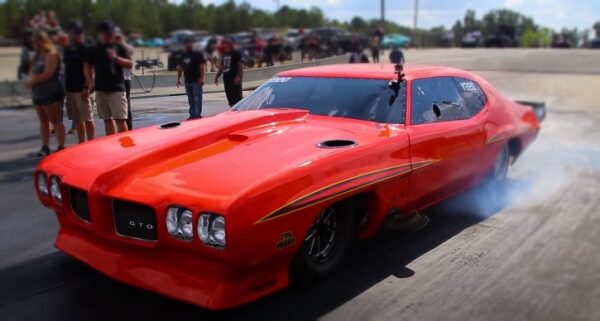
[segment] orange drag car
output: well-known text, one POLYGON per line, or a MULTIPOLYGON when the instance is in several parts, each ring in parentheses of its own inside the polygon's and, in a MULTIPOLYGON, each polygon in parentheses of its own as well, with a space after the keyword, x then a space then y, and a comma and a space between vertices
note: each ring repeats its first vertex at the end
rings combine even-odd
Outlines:
POLYGON ((317 67, 283 72, 265 83, 229 111, 203 119, 148 127, 95 140, 51 155, 38 165, 35 176, 36 189, 42 203, 54 210, 60 223, 56 247, 114 279, 211 309, 225 309, 249 302, 287 286, 291 282, 310 282, 328 275, 339 265, 354 239, 372 237, 390 217, 406 217, 487 179, 504 180, 509 165, 535 139, 544 110, 510 101, 480 77, 467 71, 438 67, 408 67, 364 64, 317 67))

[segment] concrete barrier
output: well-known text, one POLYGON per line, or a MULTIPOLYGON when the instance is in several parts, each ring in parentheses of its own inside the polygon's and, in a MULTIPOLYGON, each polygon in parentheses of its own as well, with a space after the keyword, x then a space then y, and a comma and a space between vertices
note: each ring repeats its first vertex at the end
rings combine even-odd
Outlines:
MULTIPOLYGON (((335 64, 347 63, 349 59, 349 55, 343 55, 307 62, 295 63, 266 67, 245 69, 244 76, 244 82, 251 82, 261 80, 266 80, 283 71, 307 67, 335 64)), ((152 88, 174 87, 176 84, 177 78, 176 74, 165 74, 147 75, 136 75, 138 81, 134 80, 132 82, 132 91, 137 91, 148 90, 152 88)), ((216 73, 207 73, 205 83, 212 84, 216 73)))
MULTIPOLYGON (((244 83, 250 83, 268 79, 283 71, 307 67, 335 64, 348 63, 349 55, 342 55, 308 62, 292 63, 267 67, 247 69, 244 73, 244 83)), ((174 88, 176 84, 176 74, 170 73, 171 74, 141 75, 136 75, 132 81, 132 93, 137 93, 144 92, 151 89, 158 89, 155 94, 161 95, 166 91, 161 89, 165 89, 169 87, 174 88)), ((0 83, 0 107, 9 107, 23 104, 15 102, 22 101, 29 95, 29 91, 21 81, 5 81, 0 83)), ((206 78, 206 84, 213 84, 216 73, 207 73, 206 78)), ((148 95, 152 95, 151 91, 148 95)))

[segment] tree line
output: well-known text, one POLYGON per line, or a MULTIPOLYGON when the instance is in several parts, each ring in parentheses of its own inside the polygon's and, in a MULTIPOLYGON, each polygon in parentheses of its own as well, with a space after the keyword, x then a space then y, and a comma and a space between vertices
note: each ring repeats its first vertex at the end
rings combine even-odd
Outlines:
MULTIPOLYGON (((246 2, 238 3, 232 0, 219 5, 210 4, 206 5, 199 0, 186 0, 176 3, 165 0, 5 0, 0 3, 0 35, 9 38, 19 38, 29 18, 41 11, 53 10, 64 26, 71 21, 81 21, 91 31, 96 24, 105 20, 113 20, 126 34, 140 34, 146 37, 163 37, 173 30, 182 29, 203 30, 213 33, 223 34, 255 28, 312 28, 326 26, 336 26, 357 32, 368 33, 381 26, 387 33, 400 33, 410 36, 421 46, 436 46, 441 36, 449 32, 454 33, 454 45, 458 45, 465 34, 472 31, 481 31, 485 34, 496 33, 501 25, 512 25, 520 36, 521 45, 527 47, 548 46, 554 33, 564 34, 574 43, 586 42, 592 35, 590 30, 564 29, 556 31, 540 26, 531 18, 514 11, 505 9, 491 10, 478 19, 475 10, 468 10, 462 20, 457 20, 450 29, 441 26, 428 29, 413 29, 388 20, 382 25, 380 19, 367 20, 357 16, 348 21, 329 20, 317 6, 307 9, 296 9, 285 5, 273 12, 255 8, 246 2)), ((600 23, 593 27, 600 27, 600 23)))
POLYGON ((297 27, 313 28, 326 25, 326 20, 322 11, 316 7, 308 9, 295 9, 288 6, 283 6, 275 13, 255 8, 246 2, 238 4, 232 0, 219 5, 210 4, 205 5, 199 0, 187 0, 176 3, 163 0, 8 0, 0 3, 0 35, 10 38, 19 38, 25 27, 27 20, 39 12, 52 10, 60 20, 64 28, 70 21, 81 21, 91 32, 95 25, 104 20, 111 20, 125 32, 129 34, 133 33, 141 34, 145 37, 164 37, 171 31, 181 29, 204 30, 209 32, 222 34, 245 30, 249 28, 262 28, 297 27))

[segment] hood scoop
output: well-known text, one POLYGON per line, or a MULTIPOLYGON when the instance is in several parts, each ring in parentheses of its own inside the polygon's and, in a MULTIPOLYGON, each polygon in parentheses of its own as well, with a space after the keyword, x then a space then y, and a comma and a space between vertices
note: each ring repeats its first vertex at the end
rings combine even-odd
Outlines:
POLYGON ((327 140, 319 142, 316 146, 322 148, 330 148, 328 149, 342 148, 349 147, 357 145, 355 141, 343 139, 330 139, 332 140, 327 140))
POLYGON ((162 129, 169 129, 177 127, 181 125, 181 123, 179 122, 168 122, 170 123, 165 123, 160 125, 159 128, 162 129))

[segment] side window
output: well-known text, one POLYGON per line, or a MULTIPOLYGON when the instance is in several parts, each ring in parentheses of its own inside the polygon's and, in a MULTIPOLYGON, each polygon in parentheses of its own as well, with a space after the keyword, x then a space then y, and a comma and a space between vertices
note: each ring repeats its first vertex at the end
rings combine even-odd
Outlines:
POLYGON ((456 80, 452 77, 435 77, 431 78, 417 79, 412 82, 412 101, 411 124, 421 124, 466 119, 470 118, 470 114, 467 108, 464 99, 457 89, 456 80))
POLYGON ((483 108, 486 103, 486 98, 484 93, 480 86, 474 81, 468 79, 460 78, 455 78, 457 88, 465 103, 467 109, 471 117, 479 113, 483 108))

